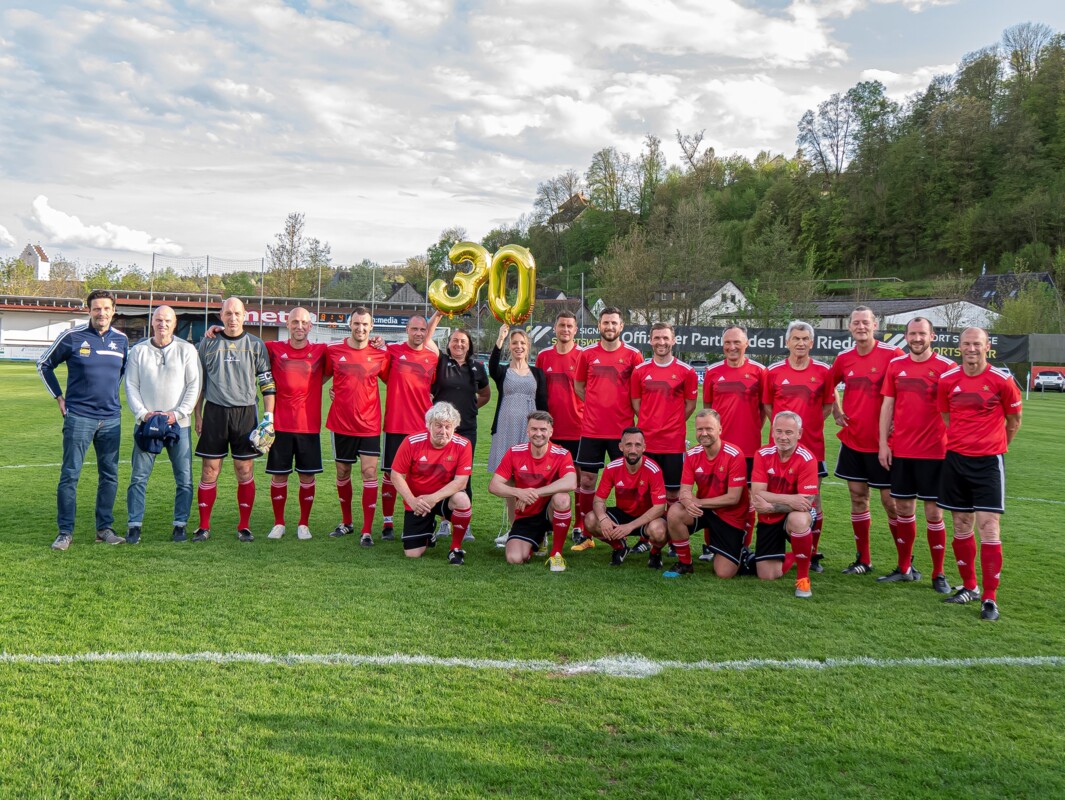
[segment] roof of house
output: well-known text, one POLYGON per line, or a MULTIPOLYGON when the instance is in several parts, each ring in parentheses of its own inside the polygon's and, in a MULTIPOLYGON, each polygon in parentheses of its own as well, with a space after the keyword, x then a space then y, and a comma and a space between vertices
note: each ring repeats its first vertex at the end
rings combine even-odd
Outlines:
POLYGON ((1048 272, 1009 272, 1001 274, 985 274, 978 277, 974 282, 968 293, 969 299, 979 303, 1000 305, 1003 301, 1016 295, 1023 285, 1034 282, 1043 283, 1056 287, 1053 278, 1048 272))
POLYGON ((566 224, 571 223, 579 217, 590 205, 588 197, 581 191, 573 195, 560 206, 557 212, 550 217, 547 221, 547 225, 566 224))
MULTIPOLYGON (((857 302, 852 299, 842 300, 831 299, 810 301, 812 305, 820 316, 825 317, 848 316, 857 305, 864 305, 871 309, 875 314, 884 316, 949 305, 959 301, 955 299, 920 297, 916 298, 880 299, 871 299, 857 302)), ((985 305, 966 298, 963 302, 968 302, 977 305, 985 305)))
POLYGON ((39 258, 42 262, 46 262, 50 260, 41 246, 37 245, 33 245, 33 248, 39 258))

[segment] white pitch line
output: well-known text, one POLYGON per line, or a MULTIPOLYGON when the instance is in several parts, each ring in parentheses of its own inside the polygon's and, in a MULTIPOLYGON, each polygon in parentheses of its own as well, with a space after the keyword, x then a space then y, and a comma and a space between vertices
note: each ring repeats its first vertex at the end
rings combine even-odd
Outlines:
POLYGON ((361 667, 418 666, 464 668, 485 670, 551 673, 574 676, 591 674, 622 678, 648 678, 667 670, 722 672, 762 670, 792 670, 815 671, 862 668, 888 669, 896 668, 968 668, 992 666, 1011 667, 1065 667, 1065 656, 1014 656, 971 658, 829 658, 821 660, 805 659, 757 659, 722 661, 656 661, 637 655, 619 655, 584 661, 562 663, 545 660, 508 660, 435 657, 423 655, 395 654, 382 656, 338 653, 330 654, 289 654, 201 652, 191 653, 141 651, 68 654, 22 654, 0 653, 0 664, 61 665, 88 663, 181 663, 246 664, 295 667, 308 665, 361 667))

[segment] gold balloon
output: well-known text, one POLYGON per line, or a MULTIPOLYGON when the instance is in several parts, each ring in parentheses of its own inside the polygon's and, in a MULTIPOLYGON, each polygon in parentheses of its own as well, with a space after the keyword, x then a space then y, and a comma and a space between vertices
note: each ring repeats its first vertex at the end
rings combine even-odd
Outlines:
POLYGON ((459 291, 451 295, 447 282, 439 278, 433 281, 429 288, 428 299, 433 306, 450 317, 465 311, 475 303, 479 289, 489 277, 489 264, 490 254, 482 245, 472 242, 459 242, 452 247, 448 255, 449 260, 456 266, 468 260, 472 266, 470 272, 457 272, 452 280, 459 291))
POLYGON ((488 304, 494 316, 500 321, 510 325, 521 324, 530 318, 533 309, 535 290, 535 260, 527 248, 516 245, 507 245, 496 252, 492 258, 489 276, 488 304), (506 299, 506 275, 512 263, 518 267, 518 282, 515 302, 511 305, 506 299))

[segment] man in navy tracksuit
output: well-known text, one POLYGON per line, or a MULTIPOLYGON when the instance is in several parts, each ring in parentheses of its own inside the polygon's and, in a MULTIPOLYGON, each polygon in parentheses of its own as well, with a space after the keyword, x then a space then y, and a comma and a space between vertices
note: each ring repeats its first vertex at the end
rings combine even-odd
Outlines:
POLYGON ((113 508, 118 486, 117 476, 121 426, 119 387, 124 370, 128 351, 128 337, 110 326, 116 308, 113 296, 106 290, 96 290, 89 294, 87 302, 90 324, 77 326, 60 334, 51 347, 37 362, 37 370, 63 415, 63 451, 61 473, 57 491, 58 533, 51 547, 56 550, 65 551, 72 541, 76 512, 76 490, 86 453, 91 443, 95 451, 99 476, 95 512, 96 542, 119 544, 125 541, 113 531, 113 508), (55 374, 55 368, 64 361, 67 366, 67 389, 65 397, 55 374))

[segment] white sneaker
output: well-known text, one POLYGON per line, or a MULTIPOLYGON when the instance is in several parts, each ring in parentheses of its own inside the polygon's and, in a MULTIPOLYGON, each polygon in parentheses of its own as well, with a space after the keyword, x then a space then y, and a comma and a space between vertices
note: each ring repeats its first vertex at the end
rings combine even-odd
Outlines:
POLYGON ((281 539, 285 535, 286 529, 285 525, 274 525, 266 538, 276 540, 281 539))
POLYGON ((497 548, 504 548, 509 537, 509 531, 495 538, 494 542, 497 548))
POLYGON ((451 534, 451 526, 449 521, 442 519, 439 524, 435 536, 437 539, 442 538, 449 539, 451 534))
POLYGON ((298 525, 297 530, 297 538, 300 540, 308 540, 312 538, 311 532, 308 526, 302 525, 298 525))
POLYGON ((466 542, 475 541, 475 536, 471 531, 467 530, 463 537, 463 541, 466 542))

